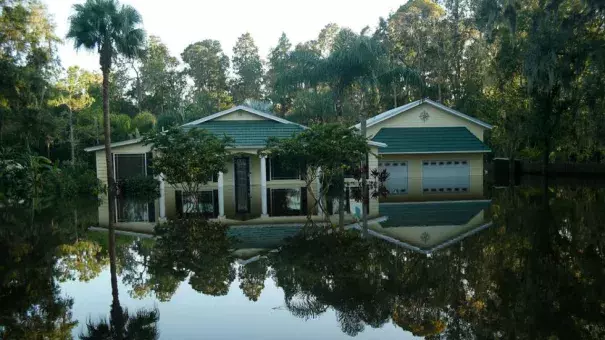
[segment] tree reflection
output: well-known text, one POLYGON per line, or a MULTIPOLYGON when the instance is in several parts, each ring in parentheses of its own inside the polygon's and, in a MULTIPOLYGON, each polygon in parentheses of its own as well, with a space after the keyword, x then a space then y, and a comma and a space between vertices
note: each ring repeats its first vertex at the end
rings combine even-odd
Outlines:
POLYGON ((88 321, 86 327, 86 333, 80 334, 80 339, 85 340, 107 340, 122 339, 145 340, 153 340, 159 338, 159 331, 156 324, 159 320, 159 313, 157 309, 148 310, 146 309, 140 309, 134 314, 130 314, 127 309, 122 309, 119 302, 111 304, 110 316, 109 320, 103 319, 97 322, 88 321))
POLYGON ((240 283, 239 287, 247 298, 252 301, 257 301, 261 294, 265 286, 265 282, 268 272, 268 258, 263 257, 246 264, 240 267, 238 276, 240 283))
POLYGON ((73 303, 71 299, 62 297, 54 275, 57 262, 55 254, 58 246, 73 239, 73 226, 68 233, 60 227, 64 221, 60 219, 52 219, 27 211, 4 208, 0 210, 0 323, 0 339, 71 339, 71 331, 78 323, 72 320, 71 309, 73 303))
POLYGON ((292 240, 269 258, 276 283, 285 291, 285 305, 293 315, 304 318, 315 318, 330 308, 335 311, 343 332, 355 336, 367 326, 378 327, 390 321, 413 334, 430 338, 473 339, 477 338, 562 339, 599 339, 605 337, 605 289, 605 257, 603 253, 605 234, 605 194, 604 190, 559 188, 546 185, 542 188, 512 188, 494 193, 493 217, 496 226, 428 257, 375 240, 366 240, 355 234, 339 234, 322 235, 312 239, 301 237, 292 240))
POLYGON ((156 273, 164 273, 168 272, 181 279, 189 277, 189 282, 193 289, 208 295, 218 296, 228 294, 230 284, 234 281, 236 273, 231 252, 233 243, 227 234, 228 227, 221 224, 197 218, 190 218, 171 221, 156 227, 156 235, 158 236, 151 261, 152 271, 156 273))

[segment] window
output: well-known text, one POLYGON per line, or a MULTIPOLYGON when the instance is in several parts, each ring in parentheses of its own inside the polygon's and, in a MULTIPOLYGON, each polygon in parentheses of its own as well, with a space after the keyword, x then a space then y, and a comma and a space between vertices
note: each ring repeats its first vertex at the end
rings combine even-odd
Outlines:
POLYGON ((275 180, 296 179, 300 179, 300 171, 297 169, 293 169, 289 167, 284 166, 284 164, 280 162, 278 158, 272 158, 269 160, 270 172, 270 180, 275 180))
POLYGON ((150 216, 155 213, 150 210, 150 206, 149 204, 138 201, 123 198, 119 198, 117 201, 117 222, 150 222, 150 216))
POLYGON ((115 177, 117 180, 134 177, 147 174, 146 163, 146 154, 114 154, 115 170, 115 177))
MULTIPOLYGON (((116 198, 116 218, 117 222, 153 222, 155 218, 154 206, 153 202, 143 202, 122 197, 116 198)), ((130 178, 147 175, 147 164, 148 158, 146 154, 143 153, 139 154, 114 154, 114 159, 115 177, 118 181, 130 178)))
POLYGON ((216 215, 215 208, 215 201, 213 191, 203 191, 195 195, 182 195, 182 212, 189 214, 196 214, 200 213, 205 216, 212 217, 216 215), (197 209, 195 208, 197 203, 197 209))
POLYGON ((306 191, 299 188, 294 189, 270 189, 269 193, 270 195, 270 210, 272 216, 297 216, 306 214, 306 196, 306 191))

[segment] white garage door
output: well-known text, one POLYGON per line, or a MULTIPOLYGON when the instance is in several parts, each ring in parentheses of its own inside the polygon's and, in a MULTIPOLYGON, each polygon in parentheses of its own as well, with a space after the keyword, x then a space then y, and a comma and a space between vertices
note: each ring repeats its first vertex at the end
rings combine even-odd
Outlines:
POLYGON ((423 161, 423 190, 425 193, 462 192, 468 192, 470 188, 470 166, 468 160, 444 160, 442 161, 423 161))
POLYGON ((392 161, 384 160, 379 163, 379 170, 386 169, 389 174, 389 176, 386 183, 386 187, 391 195, 407 194, 408 188, 408 166, 407 162, 397 161, 392 161))

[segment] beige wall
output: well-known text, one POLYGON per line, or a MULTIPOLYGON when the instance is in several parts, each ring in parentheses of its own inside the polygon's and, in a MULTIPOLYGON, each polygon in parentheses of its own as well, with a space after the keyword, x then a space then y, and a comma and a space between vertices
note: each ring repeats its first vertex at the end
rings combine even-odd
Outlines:
POLYGON ((257 115, 255 115, 250 113, 242 110, 238 110, 223 116, 213 119, 216 121, 223 121, 244 120, 265 120, 267 119, 257 115))
POLYGON ((381 128, 386 127, 390 128, 397 127, 457 127, 464 126, 479 139, 483 142, 483 135, 485 128, 477 124, 442 110, 431 105, 424 103, 407 111, 376 124, 367 128, 367 135, 372 138, 381 128), (429 115, 429 119, 425 122, 420 118, 420 114, 425 110, 429 115))
POLYGON ((438 154, 416 155, 384 155, 380 157, 381 161, 391 160, 404 161, 408 161, 408 194, 388 196, 384 201, 405 201, 434 200, 445 199, 453 197, 459 199, 483 197, 483 154, 476 154, 438 154), (422 186, 422 162, 426 160, 464 160, 469 161, 470 169, 470 189, 468 193, 445 193, 441 194, 431 193, 424 193, 422 186))

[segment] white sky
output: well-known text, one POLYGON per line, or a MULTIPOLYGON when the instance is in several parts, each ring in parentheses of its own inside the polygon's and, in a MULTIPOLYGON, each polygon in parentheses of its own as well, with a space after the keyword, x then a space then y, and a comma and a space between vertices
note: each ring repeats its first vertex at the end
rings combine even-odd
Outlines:
MULTIPOLYGON (((121 3, 133 5, 143 16, 143 25, 149 35, 157 35, 168 47, 172 55, 179 57, 184 48, 191 43, 205 39, 214 39, 219 40, 226 54, 231 56, 233 46, 237 38, 246 31, 250 32, 259 48, 260 56, 265 59, 271 47, 275 46, 281 33, 285 32, 293 44, 316 38, 319 32, 326 24, 333 22, 341 26, 348 27, 358 32, 367 25, 376 26, 380 16, 386 17, 407 0, 375 0, 371 1, 349 0, 304 0, 300 1, 278 0, 122 0, 121 3)), ((85 51, 75 52, 71 41, 66 41, 58 50, 64 68, 75 64, 90 70, 98 70, 98 57, 85 51)), ((57 34, 64 39, 68 28, 68 17, 72 13, 72 4, 84 2, 83 0, 43 0, 55 21, 57 34)))

